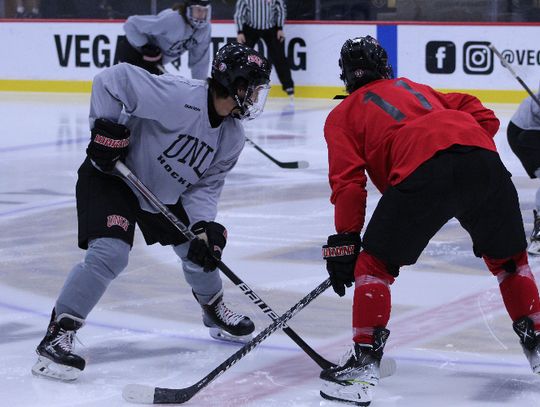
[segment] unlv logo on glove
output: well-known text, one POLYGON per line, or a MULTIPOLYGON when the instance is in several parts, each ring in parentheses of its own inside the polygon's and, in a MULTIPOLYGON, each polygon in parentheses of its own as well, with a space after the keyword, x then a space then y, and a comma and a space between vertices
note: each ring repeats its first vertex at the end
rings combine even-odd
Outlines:
POLYGON ((347 245, 349 246, 328 247, 324 247, 323 250, 323 257, 325 258, 330 257, 334 257, 350 255, 354 255, 355 253, 355 245, 347 245))

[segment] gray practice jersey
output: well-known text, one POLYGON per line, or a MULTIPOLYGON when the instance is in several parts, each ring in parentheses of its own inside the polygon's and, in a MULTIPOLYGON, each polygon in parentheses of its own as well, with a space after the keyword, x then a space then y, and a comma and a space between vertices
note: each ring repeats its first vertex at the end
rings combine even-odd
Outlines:
MULTIPOLYGON (((527 130, 540 130, 540 106, 529 96, 519 105, 517 110, 512 117, 511 120, 515 125, 522 129, 527 130)), ((540 91, 536 96, 540 98, 540 91)))
POLYGON ((138 15, 130 16, 124 25, 127 40, 134 47, 138 49, 148 43, 158 46, 162 51, 164 64, 176 59, 185 52, 189 51, 188 65, 194 79, 206 79, 208 75, 210 57, 211 25, 207 24, 199 29, 195 29, 183 19, 177 10, 166 9, 156 15, 138 15))
MULTIPOLYGON (((103 118, 124 124, 132 131, 126 164, 139 179, 165 204, 173 204, 181 200, 192 224, 200 220, 213 221, 217 213, 217 205, 226 174, 233 168, 243 148, 245 140, 244 130, 239 120, 228 117, 216 128, 211 127, 208 115, 208 86, 206 81, 194 80, 168 74, 155 76, 136 66, 122 63, 105 70, 94 78, 91 97, 90 120, 91 128, 96 118, 103 118)), ((141 208, 150 212, 157 212, 134 190, 139 199, 141 208)))

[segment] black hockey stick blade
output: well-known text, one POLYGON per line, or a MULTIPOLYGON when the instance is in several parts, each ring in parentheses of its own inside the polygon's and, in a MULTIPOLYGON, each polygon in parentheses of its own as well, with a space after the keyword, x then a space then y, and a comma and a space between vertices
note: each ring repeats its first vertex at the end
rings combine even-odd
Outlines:
POLYGON ((341 100, 346 98, 348 96, 346 95, 336 95, 332 98, 335 100, 341 100))
POLYGON ((133 403, 154 404, 180 404, 185 403, 211 382, 235 364, 290 319, 317 297, 325 291, 331 284, 329 277, 320 284, 270 325, 262 331, 255 337, 203 378, 196 383, 186 388, 162 388, 143 385, 132 384, 124 387, 123 394, 124 399, 133 403))
POLYGON ((275 162, 279 167, 289 169, 301 169, 308 168, 310 164, 306 161, 283 162, 280 162, 276 160, 275 162))
POLYGON ((260 147, 257 144, 247 137, 244 139, 258 151, 270 160, 281 168, 290 169, 301 169, 308 168, 309 164, 307 161, 301 161, 283 162, 276 159, 260 147))

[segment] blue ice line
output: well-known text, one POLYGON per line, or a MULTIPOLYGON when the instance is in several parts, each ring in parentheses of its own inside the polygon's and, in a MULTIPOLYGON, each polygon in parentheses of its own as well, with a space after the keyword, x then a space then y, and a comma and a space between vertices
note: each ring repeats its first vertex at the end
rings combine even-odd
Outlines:
MULTIPOLYGON (((197 342, 210 343, 231 346, 237 348, 241 347, 238 344, 223 342, 212 339, 197 338, 170 333, 151 331, 138 328, 131 328, 110 324, 87 321, 86 320, 85 325, 116 330, 122 330, 134 333, 161 336, 159 337, 175 338, 197 342)), ((48 321, 50 318, 50 314, 41 312, 28 308, 2 302, 0 302, 0 307, 9 310, 21 312, 35 316, 44 317, 48 321)), ((272 345, 261 345, 258 347, 280 351, 299 352, 300 350, 295 348, 272 345)))
MULTIPOLYGON (((0 154, 3 153, 34 149, 45 148, 60 145, 59 141, 51 141, 49 142, 44 142, 24 145, 5 147, 0 147, 0 154)), ((275 112, 269 113, 261 117, 267 118, 307 113, 324 110, 328 110, 328 108, 314 108, 312 109, 305 109, 293 111, 275 112)), ((62 144, 71 144, 89 140, 89 136, 81 137, 69 140, 63 141, 62 144)))
POLYGON ((61 206, 70 203, 75 203, 75 198, 71 198, 71 199, 60 201, 55 202, 47 204, 42 204, 30 207, 21 208, 10 210, 4 212, 0 212, 0 218, 10 216, 16 214, 22 213, 35 210, 37 209, 41 209, 49 207, 61 206))
MULTIPOLYGON (((414 362, 445 363, 456 365, 475 366, 510 367, 527 367, 526 363, 499 362, 483 361, 453 360, 432 358, 401 356, 398 357, 391 355, 395 360, 414 362)), ((198 342, 212 343, 217 344, 215 340, 199 338, 195 338, 172 333, 168 333, 151 331, 138 328, 130 328, 109 324, 93 322, 87 321, 86 325, 103 328, 118 330, 125 330, 129 332, 159 336, 163 337, 176 338, 198 342)), ((0 307, 10 310, 21 312, 32 315, 46 318, 48 321, 50 314, 32 310, 29 308, 22 307, 15 305, 0 302, 0 307)), ((294 352, 298 353, 301 349, 288 347, 271 345, 261 345, 260 347, 273 350, 294 352)), ((238 349, 238 344, 219 342, 220 345, 234 346, 238 349)))
POLYGON ((89 140, 89 136, 84 136, 86 137, 81 137, 74 139, 65 140, 60 143, 57 141, 44 142, 24 145, 5 147, 0 147, 0 153, 12 152, 17 151, 42 148, 67 144, 72 144, 87 140, 89 140))

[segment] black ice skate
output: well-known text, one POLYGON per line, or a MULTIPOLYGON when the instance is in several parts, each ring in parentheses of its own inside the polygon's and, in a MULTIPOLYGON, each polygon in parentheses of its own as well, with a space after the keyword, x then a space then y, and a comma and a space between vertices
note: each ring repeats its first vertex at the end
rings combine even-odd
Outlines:
POLYGON ((251 340, 251 335, 255 328, 253 323, 250 318, 241 314, 235 312, 228 308, 223 301, 223 292, 219 291, 210 301, 208 304, 201 304, 203 312, 203 322, 205 326, 210 328, 210 335, 215 339, 236 342, 245 343, 251 340))
POLYGON ((523 317, 513 323, 513 328, 519 337, 522 348, 533 372, 540 375, 540 335, 537 334, 534 329, 534 322, 528 317, 523 317))
POLYGON ((372 400, 374 387, 378 384, 380 376, 380 364, 383 353, 383 349, 389 334, 389 330, 382 328, 375 328, 373 336, 373 345, 368 345, 355 343, 353 347, 345 354, 338 366, 323 370, 320 375, 322 382, 320 394, 324 399, 339 401, 360 406, 368 406, 372 400))
POLYGON ((38 360, 32 368, 32 374, 65 381, 71 381, 76 379, 85 367, 85 360, 81 357, 73 353, 75 333, 83 325, 84 320, 65 313, 56 317, 54 310, 45 336, 37 348, 38 360))
POLYGON ((529 245, 527 249, 528 253, 532 255, 540 255, 540 216, 536 210, 533 210, 534 220, 534 226, 530 237, 530 241, 529 245))

